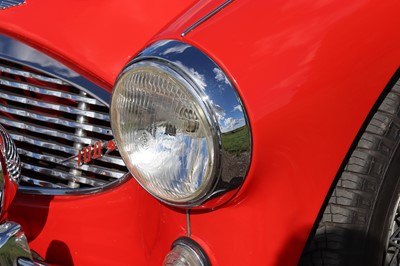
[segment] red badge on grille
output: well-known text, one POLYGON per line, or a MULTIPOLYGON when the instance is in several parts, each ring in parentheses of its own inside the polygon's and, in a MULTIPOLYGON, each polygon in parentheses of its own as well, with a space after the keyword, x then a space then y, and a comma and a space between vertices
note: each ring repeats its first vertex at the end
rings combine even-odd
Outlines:
POLYGON ((72 156, 64 160, 63 161, 63 162, 68 161, 72 159, 77 158, 77 163, 79 167, 83 164, 88 163, 93 159, 97 159, 115 150, 116 149, 116 145, 114 141, 115 140, 111 140, 106 142, 98 141, 92 145, 91 146, 87 146, 81 150, 79 150, 77 155, 72 156))

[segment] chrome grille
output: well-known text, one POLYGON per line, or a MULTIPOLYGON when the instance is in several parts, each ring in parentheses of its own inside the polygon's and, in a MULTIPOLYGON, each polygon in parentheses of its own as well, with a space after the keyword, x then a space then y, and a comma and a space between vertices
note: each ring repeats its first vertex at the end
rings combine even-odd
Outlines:
POLYGON ((112 136, 109 121, 108 106, 85 91, 62 80, 20 64, 1 59, 0 64, 0 122, 7 130, 16 143, 22 162, 22 185, 52 188, 86 188, 103 187, 108 184, 123 177, 127 172, 124 164, 117 151, 111 152, 96 160, 92 160, 87 164, 78 166, 76 158, 71 158, 88 145, 92 145, 98 141, 106 142, 112 140, 112 136))

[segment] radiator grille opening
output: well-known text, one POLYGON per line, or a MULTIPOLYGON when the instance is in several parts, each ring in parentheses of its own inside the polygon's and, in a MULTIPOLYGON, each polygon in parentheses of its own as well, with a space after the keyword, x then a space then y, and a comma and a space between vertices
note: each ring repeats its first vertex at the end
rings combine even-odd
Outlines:
POLYGON ((86 164, 78 166, 77 158, 71 158, 86 146, 93 145, 99 141, 106 143, 113 139, 110 126, 109 107, 85 91, 57 78, 20 64, 0 59, 0 122, 7 130, 15 142, 22 160, 22 186, 28 186, 54 188, 92 188, 104 186, 123 177, 128 172, 119 154, 116 150, 86 164))

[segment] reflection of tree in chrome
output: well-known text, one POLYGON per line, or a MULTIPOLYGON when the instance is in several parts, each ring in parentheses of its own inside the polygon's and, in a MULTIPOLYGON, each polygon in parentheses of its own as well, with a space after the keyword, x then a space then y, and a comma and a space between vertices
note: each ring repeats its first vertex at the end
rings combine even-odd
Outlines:
POLYGON ((249 135, 249 131, 247 126, 243 126, 241 127, 236 129, 229 132, 225 133, 222 134, 222 143, 225 151, 229 152, 230 153, 238 154, 242 152, 249 151, 250 149, 249 135))

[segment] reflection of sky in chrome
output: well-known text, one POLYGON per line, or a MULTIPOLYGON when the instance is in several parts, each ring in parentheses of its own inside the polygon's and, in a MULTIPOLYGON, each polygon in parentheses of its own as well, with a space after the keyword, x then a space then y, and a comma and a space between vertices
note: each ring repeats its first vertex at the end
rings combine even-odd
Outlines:
POLYGON ((179 45, 169 48, 161 54, 166 55, 172 53, 183 53, 186 49, 190 48, 190 46, 186 44, 183 44, 179 45))
POLYGON ((223 72, 223 71, 218 68, 214 68, 213 71, 215 74, 215 79, 218 81, 226 83, 224 84, 228 84, 230 83, 227 77, 226 76, 223 72))
POLYGON ((180 69, 187 73, 202 91, 207 95, 206 99, 215 113, 222 133, 228 132, 241 127, 245 125, 246 123, 242 108, 235 93, 224 91, 228 88, 232 87, 231 82, 225 74, 213 61, 206 59, 204 54, 195 48, 187 44, 176 41, 167 40, 158 42, 149 48, 147 52, 153 55, 157 55, 171 61, 180 69))
POLYGON ((208 164, 208 150, 205 138, 200 138, 192 137, 186 134, 178 133, 174 136, 165 134, 165 127, 158 127, 154 137, 146 130, 136 131, 131 142, 131 152, 129 152, 130 160, 142 177, 147 177, 143 181, 155 189, 160 187, 166 189, 160 193, 166 192, 172 195, 186 196, 196 192, 198 188, 202 185, 202 178, 205 174, 206 167, 208 164))
POLYGON ((196 71, 192 68, 189 68, 187 67, 179 61, 174 62, 174 63, 186 72, 190 74, 191 77, 196 83, 199 87, 201 89, 204 91, 207 86, 204 75, 201 74, 196 71))

